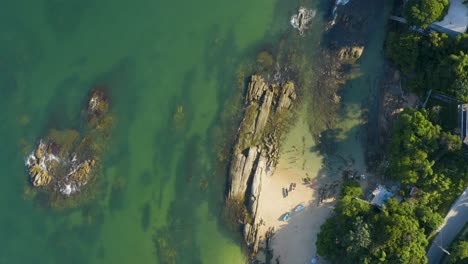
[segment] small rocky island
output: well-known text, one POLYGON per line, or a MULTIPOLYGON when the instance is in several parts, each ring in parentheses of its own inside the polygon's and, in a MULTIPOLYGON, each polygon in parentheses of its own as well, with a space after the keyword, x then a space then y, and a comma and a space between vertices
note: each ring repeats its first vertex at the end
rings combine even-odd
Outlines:
POLYGON ((86 109, 83 113, 86 119, 86 127, 84 136, 81 137, 79 132, 73 129, 61 130, 51 129, 47 136, 39 140, 36 146, 32 152, 27 158, 25 163, 33 188, 49 195, 49 205, 60 207, 66 207, 74 203, 66 202, 68 200, 77 200, 85 186, 89 185, 94 180, 102 151, 105 143, 109 136, 109 130, 112 125, 112 117, 108 114, 109 106, 109 102, 107 97, 102 89, 96 88, 91 92, 86 109))
POLYGON ((270 176, 275 169, 279 152, 282 128, 291 117, 297 96, 295 86, 292 81, 287 81, 280 84, 276 83, 269 84, 260 75, 253 75, 248 86, 245 97, 244 116, 238 131, 236 143, 233 149, 231 164, 229 171, 230 187, 226 206, 235 215, 234 217, 244 226, 244 238, 252 254, 257 253, 261 235, 257 229, 261 222, 256 216, 259 198, 261 194, 262 178, 270 176))

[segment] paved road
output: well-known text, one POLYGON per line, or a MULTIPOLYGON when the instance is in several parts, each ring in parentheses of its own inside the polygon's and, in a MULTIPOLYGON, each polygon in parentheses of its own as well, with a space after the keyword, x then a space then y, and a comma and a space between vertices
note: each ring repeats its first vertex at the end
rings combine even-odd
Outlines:
POLYGON ((445 253, 439 248, 441 247, 445 249, 450 245, 452 241, 462 229, 464 225, 468 220, 468 188, 466 188, 453 205, 449 212, 445 218, 444 224, 439 228, 439 232, 437 236, 436 236, 427 253, 428 263, 431 264, 439 264, 439 263, 445 253))

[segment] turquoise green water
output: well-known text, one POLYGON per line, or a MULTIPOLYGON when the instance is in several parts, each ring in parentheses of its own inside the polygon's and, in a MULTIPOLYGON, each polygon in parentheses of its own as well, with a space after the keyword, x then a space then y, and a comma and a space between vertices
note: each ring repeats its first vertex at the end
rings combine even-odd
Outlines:
POLYGON ((279 34, 289 29, 289 19, 296 4, 273 0, 240 1, 212 0, 186 1, 141 0, 137 1, 48 0, 40 1, 17 0, 4 3, 0 11, 0 117, 3 142, 0 161, 2 181, 0 188, 0 263, 163 263, 152 239, 159 239, 172 250, 178 263, 243 263, 244 259, 238 234, 226 230, 219 221, 226 177, 216 173, 212 132, 225 101, 233 92, 236 69, 242 59, 254 57, 263 45, 278 42, 279 34), (53 210, 34 200, 25 199, 23 193, 28 180, 23 160, 40 137, 45 136, 50 128, 79 128, 80 113, 91 87, 97 84, 108 87, 111 103, 111 111, 116 121, 109 148, 104 157, 103 174, 97 184, 98 194, 92 202, 70 210, 53 210), (185 118, 178 132, 174 132, 173 115, 179 105, 183 107, 185 118))
MULTIPOLYGON (((245 263, 239 233, 226 230, 220 219, 226 181, 225 174, 217 169, 214 131, 219 130, 220 116, 226 101, 235 93, 236 73, 240 63, 255 56, 262 48, 273 49, 290 29, 289 19, 299 4, 293 1, 273 0, 247 1, 205 0, 180 2, 156 0, 123 1, 61 0, 17 0, 0 7, 0 120, 3 142, 0 154, 0 169, 2 180, 0 187, 0 263, 168 263, 161 251, 161 247, 179 263, 245 263), (93 85, 103 85, 108 88, 115 124, 110 145, 103 159, 103 173, 96 184, 97 195, 91 202, 69 210, 55 210, 43 205, 42 201, 25 199, 24 188, 29 184, 23 161, 40 137, 45 136, 50 128, 80 128, 80 112, 93 85), (174 131, 174 112, 182 105, 185 118, 174 131), (159 251, 153 240, 159 241, 159 251)), ((361 76, 349 82, 343 96, 343 107, 338 118, 343 139, 337 147, 343 156, 352 155, 359 164, 364 162, 363 150, 359 140, 362 123, 362 102, 376 90, 375 81, 381 74, 381 53, 382 33, 369 35, 369 50, 363 55, 361 76)), ((318 58, 314 54, 321 36, 321 29, 313 29, 306 37, 287 42, 292 45, 298 44, 307 52, 306 60, 313 64, 318 58)), ((377 21, 375 28, 383 27, 385 19, 377 14, 370 19, 377 21)), ((312 6, 319 0, 301 4, 312 6)))

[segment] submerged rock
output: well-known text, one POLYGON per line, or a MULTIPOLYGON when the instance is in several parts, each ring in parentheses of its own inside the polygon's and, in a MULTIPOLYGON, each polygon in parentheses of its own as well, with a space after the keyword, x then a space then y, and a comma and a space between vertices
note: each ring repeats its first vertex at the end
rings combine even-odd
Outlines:
POLYGON ((92 92, 88 101, 88 113, 90 117, 95 116, 100 116, 107 113, 109 109, 109 105, 108 100, 102 88, 96 88, 92 92))
POLYGON ((174 114, 173 115, 173 125, 176 132, 181 131, 184 126, 185 116, 184 109, 182 105, 178 105, 176 110, 174 114))
POLYGON ((45 143, 41 140, 34 151, 29 156, 26 161, 26 165, 30 175, 32 184, 37 187, 46 186, 51 182, 52 178, 49 172, 55 169, 56 164, 60 160, 52 154, 53 153, 48 152, 49 148, 47 148, 45 143))
POLYGON ((109 102, 108 98, 105 93, 103 87, 96 87, 92 92, 89 97, 88 101, 88 105, 86 113, 87 115, 87 124, 89 128, 94 129, 94 128, 108 134, 111 126, 112 128, 113 118, 108 114, 109 110, 109 102))
POLYGON ((261 51, 257 56, 257 63, 258 63, 265 69, 270 69, 275 63, 275 61, 272 54, 266 51, 261 51))

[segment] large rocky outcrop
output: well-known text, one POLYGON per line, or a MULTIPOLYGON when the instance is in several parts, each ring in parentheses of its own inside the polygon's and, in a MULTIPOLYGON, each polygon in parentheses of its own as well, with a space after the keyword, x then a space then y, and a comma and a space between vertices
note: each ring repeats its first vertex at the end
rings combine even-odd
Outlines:
POLYGON ((261 194, 262 181, 273 172, 278 153, 280 133, 276 123, 281 122, 278 116, 283 112, 291 109, 296 98, 296 94, 295 87, 293 82, 287 82, 280 85, 274 84, 268 85, 261 76, 253 75, 246 91, 244 116, 238 131, 237 141, 233 149, 232 158, 229 173, 230 179, 230 188, 227 202, 231 201, 242 201, 247 208, 251 221, 244 226, 244 237, 253 254, 257 252, 259 242, 258 229, 260 220, 256 216, 259 198, 261 194))

